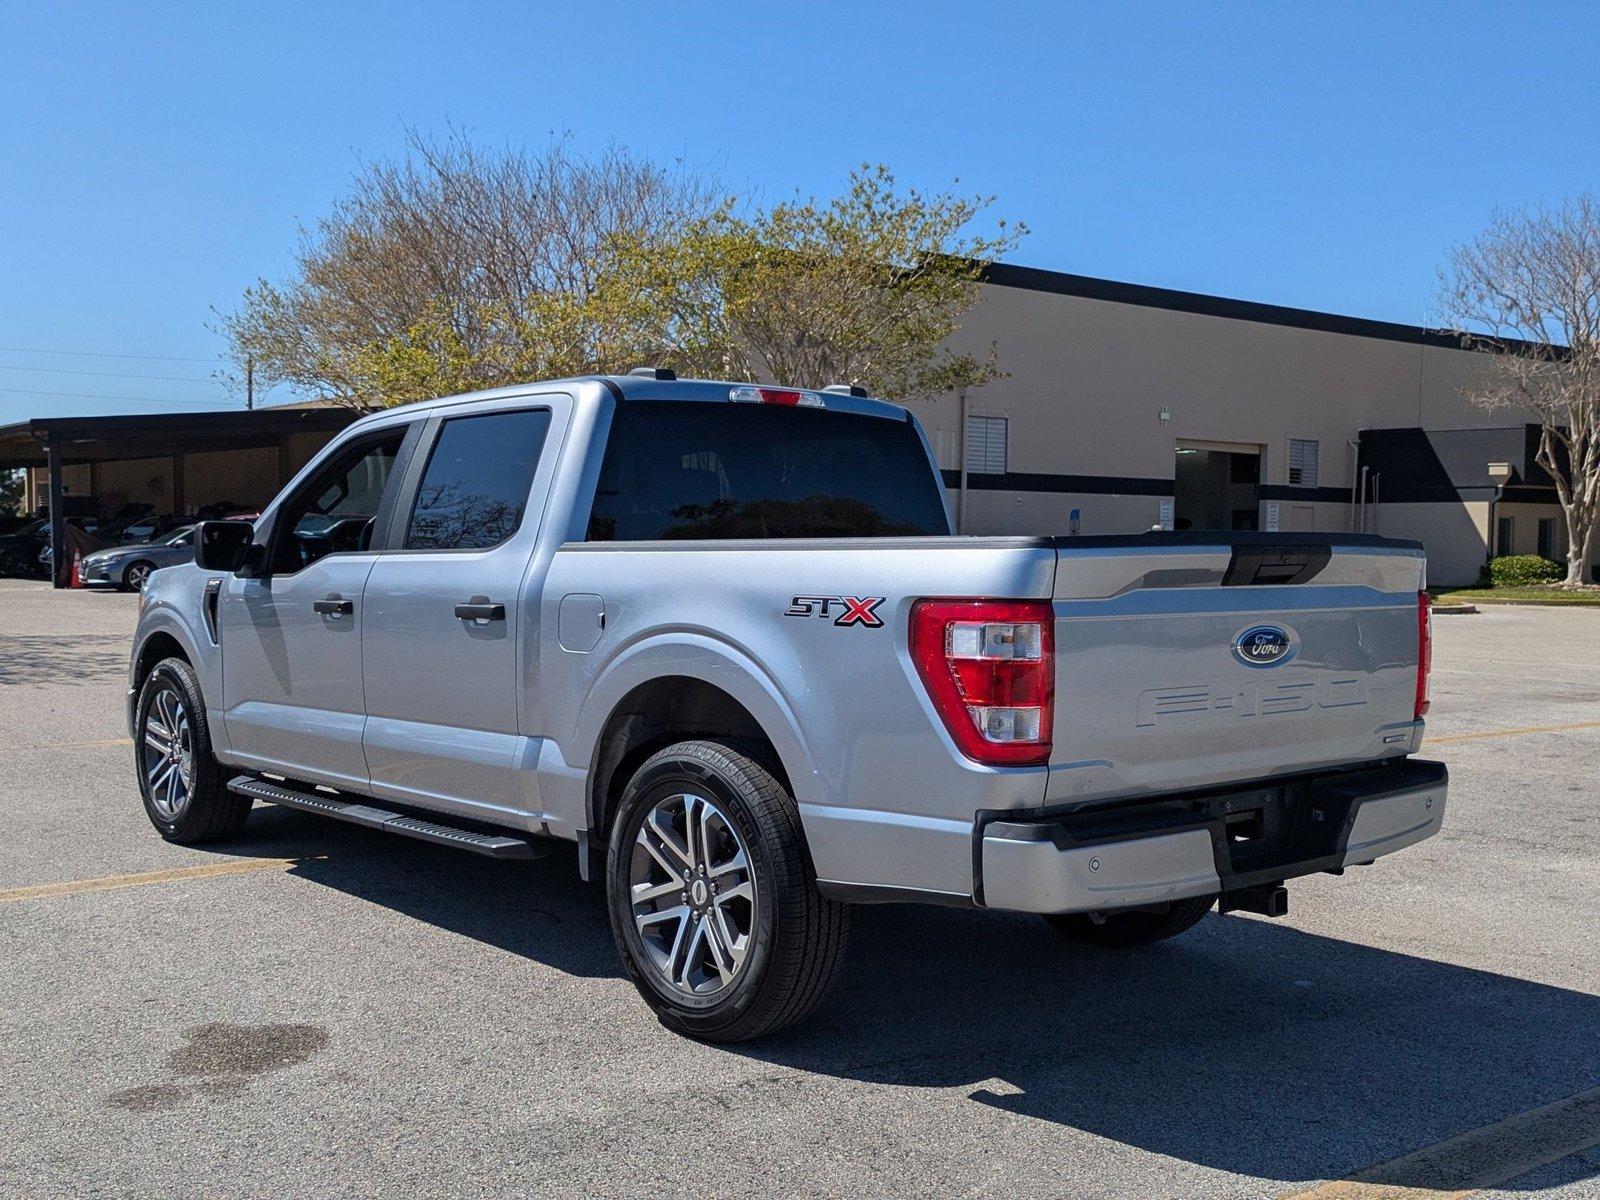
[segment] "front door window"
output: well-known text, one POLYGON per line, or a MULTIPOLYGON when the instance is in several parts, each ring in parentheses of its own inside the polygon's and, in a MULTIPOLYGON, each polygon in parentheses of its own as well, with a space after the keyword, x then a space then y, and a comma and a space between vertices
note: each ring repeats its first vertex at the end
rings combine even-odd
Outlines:
POLYGON ((274 574, 293 574, 330 553, 358 551, 368 549, 380 502, 406 432, 399 428, 378 439, 354 446, 327 466, 278 513, 272 568, 274 574))

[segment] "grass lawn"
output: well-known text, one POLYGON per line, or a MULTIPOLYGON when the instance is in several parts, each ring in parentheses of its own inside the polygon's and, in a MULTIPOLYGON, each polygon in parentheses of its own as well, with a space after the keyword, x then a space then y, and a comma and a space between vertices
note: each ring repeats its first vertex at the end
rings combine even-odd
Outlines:
POLYGON ((1440 602, 1570 605, 1600 606, 1600 587, 1592 586, 1580 591, 1547 586, 1534 585, 1519 587, 1436 589, 1432 593, 1440 602))

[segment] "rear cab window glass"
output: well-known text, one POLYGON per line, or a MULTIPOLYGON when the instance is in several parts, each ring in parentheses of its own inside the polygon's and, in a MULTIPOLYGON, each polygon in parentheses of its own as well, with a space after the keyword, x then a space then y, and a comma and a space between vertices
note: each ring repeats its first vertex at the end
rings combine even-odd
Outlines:
POLYGON ((443 422, 420 483, 404 543, 407 550, 442 550, 489 549, 510 539, 523 523, 533 479, 551 422, 550 410, 536 409, 454 418, 443 422))
POLYGON ((631 400, 620 403, 614 416, 588 529, 589 541, 948 535, 942 485, 911 422, 866 415, 782 406, 631 400))

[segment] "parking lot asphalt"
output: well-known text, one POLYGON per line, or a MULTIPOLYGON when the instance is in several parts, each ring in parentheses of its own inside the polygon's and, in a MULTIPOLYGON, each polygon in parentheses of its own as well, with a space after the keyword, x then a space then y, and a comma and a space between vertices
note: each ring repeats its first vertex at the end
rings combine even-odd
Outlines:
POLYGON ((808 1025, 754 1047, 708 1048, 662 1030, 619 973, 602 905, 563 844, 535 863, 502 864, 263 806, 237 841, 206 849, 167 846, 139 807, 120 706, 135 599, 0 581, 0 1196, 710 1196, 1437 1197, 1455 1182, 1503 1178, 1483 1196, 1600 1196, 1600 1057, 1600 611, 1515 608, 1438 619, 1430 747, 1453 772, 1447 827, 1438 838, 1371 867, 1293 882, 1287 919, 1211 915, 1180 940, 1124 954, 1070 947, 1032 917, 893 905, 860 910, 844 980, 808 1025))

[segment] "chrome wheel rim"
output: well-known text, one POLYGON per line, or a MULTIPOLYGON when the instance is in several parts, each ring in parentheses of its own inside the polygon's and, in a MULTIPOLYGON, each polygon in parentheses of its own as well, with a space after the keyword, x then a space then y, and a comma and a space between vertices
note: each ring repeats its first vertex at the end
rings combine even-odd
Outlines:
POLYGON ((193 731, 184 701, 176 692, 167 687, 156 692, 146 713, 141 747, 142 763, 151 805, 163 820, 175 820, 186 807, 192 786, 194 767, 193 731))
POLYGON ((679 792, 658 801, 647 814, 636 835, 630 865, 630 909, 648 970, 670 991, 703 1000, 726 990, 737 981, 753 946, 757 908, 756 883, 745 841, 724 811, 707 796, 679 792))
POLYGON ((137 566, 129 570, 127 580, 129 586, 136 591, 142 591, 151 573, 151 568, 143 566, 137 566))

